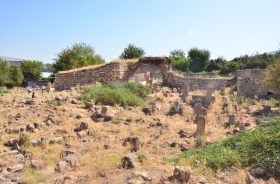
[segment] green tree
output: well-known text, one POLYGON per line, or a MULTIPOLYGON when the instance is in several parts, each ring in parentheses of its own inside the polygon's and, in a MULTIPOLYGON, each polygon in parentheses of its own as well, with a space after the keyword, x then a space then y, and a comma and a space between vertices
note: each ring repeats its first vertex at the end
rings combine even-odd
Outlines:
POLYGON ((174 70, 176 70, 184 72, 188 72, 189 70, 190 61, 187 57, 186 59, 185 52, 181 49, 174 49, 176 50, 170 51, 170 53, 169 57, 171 58, 172 62, 172 66, 174 70))
POLYGON ((276 89, 280 90, 280 57, 274 61, 271 65, 269 65, 266 71, 266 73, 264 81, 268 87, 276 88, 276 89))
MULTIPOLYGON (((275 54, 276 59, 277 58, 280 57, 280 47, 279 47, 275 54)), ((280 44, 279 43, 279 45, 280 45, 280 44)))
POLYGON ((276 55, 271 55, 264 53, 263 54, 255 53, 250 56, 248 55, 244 55, 239 57, 233 58, 235 59, 231 60, 239 64, 241 70, 242 69, 255 69, 259 68, 260 69, 264 69, 269 65, 277 58, 276 55))
POLYGON ((196 48, 191 48, 188 52, 188 57, 190 60, 190 70, 194 72, 198 72, 202 71, 207 67, 211 54, 209 50, 203 50, 196 48))
POLYGON ((204 69, 208 72, 210 72, 216 70, 220 70, 220 66, 222 66, 226 65, 226 59, 221 56, 216 59, 211 59, 206 69, 204 69))
POLYGON ((46 63, 45 65, 44 63, 44 68, 54 71, 54 65, 51 63, 46 63))
POLYGON ((7 86, 12 87, 19 86, 23 81, 24 77, 20 68, 21 67, 15 66, 10 66, 9 69, 9 79, 7 83, 6 84, 7 86))
POLYGON ((41 75, 43 67, 43 63, 39 61, 31 60, 24 60, 20 67, 23 75, 24 77, 24 81, 23 81, 25 85, 29 82, 27 81, 35 81, 41 78, 41 75))
POLYGON ((138 47, 132 44, 129 44, 124 50, 119 57, 121 59, 129 59, 140 58, 144 56, 145 54, 144 48, 143 50, 141 47, 138 47))
POLYGON ((0 87, 5 85, 8 81, 9 79, 9 63, 7 61, 3 60, 0 58, 0 87))
POLYGON ((99 55, 95 53, 94 48, 89 45, 85 43, 76 43, 69 47, 67 45, 67 48, 63 50, 55 56, 57 57, 52 60, 54 61, 53 68, 55 72, 66 70, 70 70, 76 68, 84 67, 85 66, 101 64, 105 63, 105 60, 99 55))
POLYGON ((220 63, 219 66, 220 74, 226 74, 234 72, 237 70, 240 70, 241 68, 240 64, 238 62, 234 61, 229 61, 225 63, 220 63))

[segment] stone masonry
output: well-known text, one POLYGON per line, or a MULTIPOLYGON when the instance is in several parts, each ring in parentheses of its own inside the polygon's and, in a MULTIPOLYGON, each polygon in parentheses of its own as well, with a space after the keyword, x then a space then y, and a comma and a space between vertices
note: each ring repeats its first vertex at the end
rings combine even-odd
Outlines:
POLYGON ((179 75, 174 72, 168 72, 167 77, 167 83, 170 83, 174 85, 181 86, 181 88, 184 84, 188 84, 189 87, 192 92, 194 90, 196 85, 198 86, 198 89, 202 90, 206 90, 208 86, 212 86, 213 88, 213 90, 220 90, 221 87, 226 87, 226 86, 228 79, 224 78, 212 78, 192 77, 188 77, 181 75, 179 75))
MULTIPOLYGON (((207 76, 191 77, 191 75, 182 75, 175 73, 172 69, 172 62, 170 58, 166 57, 145 57, 138 60, 138 62, 129 65, 118 62, 113 62, 97 67, 89 67, 73 70, 60 72, 55 75, 55 89, 58 90, 70 89, 71 87, 95 85, 97 81, 98 82, 105 84, 112 81, 116 81, 125 82, 133 79, 134 75, 138 69, 141 65, 157 67, 162 76, 163 84, 171 84, 174 86, 178 86, 182 87, 187 84, 192 92, 196 88, 202 90, 206 90, 210 86, 212 86, 213 90, 218 90, 225 89, 225 87, 228 87, 229 81, 236 81, 237 87, 237 94, 240 95, 254 96, 255 95, 262 97, 266 96, 269 92, 273 92, 273 94, 279 94, 279 92, 271 89, 267 89, 265 85, 262 81, 265 76, 265 70, 261 69, 256 69, 240 70, 236 71, 233 79, 229 78, 210 78, 207 76)), ((139 74, 140 78, 144 78, 144 74, 143 76, 139 74)))
POLYGON ((243 95, 252 96, 256 95, 260 97, 266 97, 268 94, 268 92, 272 92, 274 94, 279 94, 279 91, 267 88, 263 81, 265 77, 265 69, 249 69, 245 70, 239 70, 235 72, 235 77, 237 80, 237 95, 239 96, 243 95))
POLYGON ((132 79, 139 66, 143 64, 148 64, 153 65, 159 68, 161 72, 164 81, 166 81, 168 71, 172 70, 172 63, 170 58, 166 57, 146 57, 139 59, 139 61, 132 65, 128 65, 117 62, 113 62, 97 67, 89 67, 73 70, 68 71, 60 72, 55 75, 55 89, 58 90, 70 89, 72 87, 76 87, 77 85, 82 86, 94 85, 96 82, 100 82, 103 84, 113 81, 119 81, 124 82, 132 79))

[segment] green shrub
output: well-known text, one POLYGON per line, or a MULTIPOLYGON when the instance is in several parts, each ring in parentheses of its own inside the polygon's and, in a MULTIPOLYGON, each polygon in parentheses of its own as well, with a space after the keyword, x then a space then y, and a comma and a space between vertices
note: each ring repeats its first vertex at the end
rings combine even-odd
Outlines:
POLYGON ((0 87, 3 86, 8 82, 9 78, 9 65, 7 61, 3 60, 0 58, 0 87))
POLYGON ((152 92, 152 89, 149 87, 143 86, 142 84, 138 84, 133 82, 123 83, 115 83, 111 82, 113 83, 109 83, 107 86, 112 89, 127 89, 132 93, 142 98, 144 98, 152 92))
POLYGON ((240 96, 236 96, 232 95, 234 96, 230 96, 230 100, 233 102, 236 102, 237 103, 241 101, 244 103, 249 104, 251 104, 252 100, 253 99, 249 97, 244 95, 240 96))
POLYGON ((225 169, 229 168, 233 166, 238 167, 253 167, 258 166, 263 168, 272 175, 276 177, 280 177, 280 133, 280 119, 279 117, 276 119, 270 120, 270 122, 257 127, 251 131, 247 130, 239 132, 238 135, 235 135, 225 140, 220 142, 213 145, 205 145, 197 149, 190 150, 186 152, 182 153, 178 156, 174 158, 167 160, 173 162, 178 162, 184 158, 191 166, 196 167, 202 167, 206 166, 216 172, 216 171, 225 169))
POLYGON ((6 87, 0 87, 0 96, 1 94, 5 94, 9 93, 9 92, 6 87))
POLYGON ((24 77, 20 68, 21 67, 15 66, 10 66, 9 69, 9 79, 6 84, 8 87, 12 87, 19 86, 23 81, 24 77))
POLYGON ((85 102, 94 100, 96 104, 109 105, 115 106, 118 105, 125 106, 123 107, 130 106, 141 105, 144 103, 143 98, 145 98, 147 95, 151 93, 151 89, 140 84, 130 83, 109 83, 108 85, 104 86, 94 86, 89 88, 85 88, 82 95, 77 98, 80 100, 85 101, 85 102))
POLYGON ((270 100, 265 101, 264 100, 262 104, 265 105, 273 107, 276 107, 279 103, 279 101, 273 98, 268 99, 270 100))

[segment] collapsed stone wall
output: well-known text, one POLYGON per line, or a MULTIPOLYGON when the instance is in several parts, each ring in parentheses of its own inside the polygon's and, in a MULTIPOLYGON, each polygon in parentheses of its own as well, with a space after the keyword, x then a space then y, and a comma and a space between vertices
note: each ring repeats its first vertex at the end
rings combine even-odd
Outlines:
POLYGON ((212 74, 199 74, 193 73, 195 74, 184 74, 184 77, 189 78, 221 78, 219 77, 228 78, 233 78, 234 76, 234 74, 218 74, 220 75, 212 74))
POLYGON ((129 65, 123 64, 119 62, 113 62, 97 67, 90 67, 69 71, 59 73, 55 75, 55 89, 60 90, 69 89, 78 85, 83 86, 93 85, 97 82, 102 82, 100 83, 105 84, 111 81, 122 81, 120 82, 128 81, 133 78, 134 75, 140 66, 145 65, 152 65, 153 67, 157 67, 161 74, 164 84, 170 84, 176 86, 183 86, 183 84, 188 84, 191 90, 197 88, 202 90, 206 90, 208 86, 212 86, 214 90, 219 90, 226 87, 230 86, 234 82, 237 86, 237 95, 243 95, 252 96, 256 95, 260 97, 266 96, 268 92, 272 92, 275 94, 280 94, 279 91, 271 89, 267 89, 265 85, 262 81, 265 76, 265 70, 259 69, 239 70, 235 72, 234 78, 209 78, 200 76, 198 77, 189 77, 182 75, 180 75, 172 71, 172 62, 170 58, 166 57, 146 57, 139 59, 136 63, 129 65))
POLYGON ((72 87, 76 87, 77 85, 84 86, 93 85, 97 83, 95 82, 101 82, 102 84, 107 83, 111 81, 121 81, 123 77, 124 73, 127 69, 127 66, 123 64, 116 62, 112 62, 102 66, 93 68, 88 68, 70 71, 58 73, 55 76, 55 89, 58 90, 70 89, 72 87))
POLYGON ((162 75, 163 81, 166 81, 167 73, 168 71, 172 70, 172 63, 170 58, 166 57, 145 57, 140 59, 134 64, 127 65, 119 62, 113 62, 97 67, 87 67, 65 72, 60 72, 55 75, 55 89, 58 90, 70 89, 72 87, 76 87, 77 85, 82 86, 94 85, 96 82, 100 82, 103 84, 113 81, 119 81, 123 82, 128 81, 133 78, 134 74, 141 65, 153 65, 157 67, 160 71, 162 75))
POLYGON ((144 74, 148 72, 150 73, 150 77, 156 78, 155 77, 161 78, 162 76, 161 77, 161 72, 159 68, 157 66, 149 64, 144 64, 140 66, 139 67, 135 73, 136 74, 144 74))
POLYGON ((212 78, 190 77, 186 77, 183 75, 178 75, 177 73, 173 72, 168 72, 167 83, 182 87, 184 83, 185 84, 188 84, 190 88, 190 90, 194 90, 196 88, 193 86, 198 86, 198 89, 202 90, 206 90, 208 88, 206 87, 212 86, 213 88, 213 90, 220 90, 221 88, 225 88, 229 79, 221 78, 212 78))
POLYGON ((250 96, 254 96, 256 95, 260 97, 265 97, 272 92, 274 94, 278 95, 279 93, 280 92, 274 89, 268 88, 267 88, 263 81, 265 77, 265 69, 249 69, 245 70, 239 70, 235 72, 235 77, 237 80, 237 92, 238 96, 243 95, 250 96))

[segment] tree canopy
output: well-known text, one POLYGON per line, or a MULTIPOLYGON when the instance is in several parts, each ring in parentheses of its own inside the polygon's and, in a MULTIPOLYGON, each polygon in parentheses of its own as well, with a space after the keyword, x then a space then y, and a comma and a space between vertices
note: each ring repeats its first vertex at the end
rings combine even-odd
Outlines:
POLYGON ((138 47, 132 44, 130 44, 125 48, 124 49, 124 50, 119 57, 121 59, 129 59, 140 58, 144 56, 145 54, 144 48, 143 50, 141 47, 138 47))
POLYGON ((176 49, 172 51, 170 51, 170 53, 169 57, 171 58, 172 62, 172 67, 175 71, 176 70, 184 72, 188 72, 189 70, 190 61, 187 57, 186 59, 185 52, 181 49, 176 49))
POLYGON ((9 62, 8 62, 4 60, 0 59, 0 74, 1 72, 0 79, 0 86, 4 86, 13 87, 18 86, 23 82, 23 78, 24 78, 21 70, 20 67, 11 65, 10 67, 9 62))
POLYGON ((27 84, 28 81, 35 81, 40 79, 41 78, 41 74, 43 69, 43 63, 41 61, 31 60, 24 60, 20 67, 23 75, 24 77, 24 84, 27 84))
POLYGON ((269 66, 268 67, 266 71, 266 75, 264 80, 267 86, 270 87, 275 88, 279 90, 280 90, 280 57, 277 58, 279 59, 277 59, 269 66))
POLYGON ((202 71, 206 68, 208 63, 210 59, 211 54, 209 50, 204 50, 196 48, 191 48, 188 52, 188 57, 190 60, 190 70, 194 72, 198 72, 202 71))
POLYGON ((13 65, 9 67, 9 79, 6 85, 10 87, 20 86, 18 85, 22 84, 24 77, 22 72, 19 66, 13 66, 13 65))
POLYGON ((0 87, 3 86, 8 82, 9 78, 9 65, 7 61, 3 60, 0 58, 0 74, 1 72, 0 79, 0 87))
POLYGON ((100 55, 96 54, 94 48, 87 44, 82 42, 83 43, 76 43, 74 44, 70 47, 67 46, 67 48, 62 50, 62 51, 55 56, 57 57, 53 59, 54 63, 53 68, 56 72, 60 71, 69 70, 86 66, 93 65, 101 64, 105 63, 105 61, 100 55))

